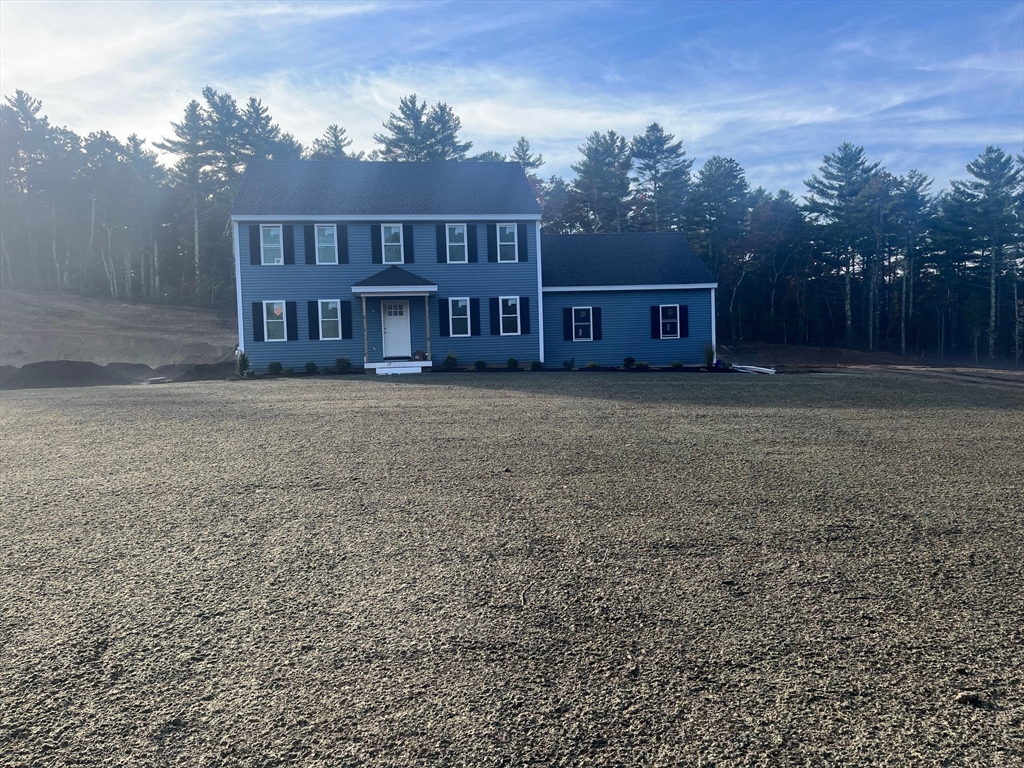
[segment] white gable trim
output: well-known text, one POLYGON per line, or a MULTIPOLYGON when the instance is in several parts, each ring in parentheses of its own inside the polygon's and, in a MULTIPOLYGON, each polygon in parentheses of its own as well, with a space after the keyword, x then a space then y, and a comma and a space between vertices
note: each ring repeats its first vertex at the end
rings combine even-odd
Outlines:
POLYGON ((698 284, 664 284, 583 286, 569 286, 543 287, 541 291, 546 292, 621 291, 643 291, 697 289, 717 289, 717 283, 702 283, 698 284))
POLYGON ((231 215, 231 221, 256 223, 267 222, 277 223, 286 222, 302 222, 306 223, 329 222, 432 222, 436 223, 449 220, 470 221, 498 221, 509 223, 516 221, 541 221, 541 214, 511 214, 513 213, 468 215, 460 214, 454 216, 445 213, 412 215, 390 213, 392 214, 353 215, 231 215))
POLYGON ((356 295, 376 295, 399 296, 425 296, 437 292, 438 288, 435 284, 430 286, 352 286, 352 293, 356 295))

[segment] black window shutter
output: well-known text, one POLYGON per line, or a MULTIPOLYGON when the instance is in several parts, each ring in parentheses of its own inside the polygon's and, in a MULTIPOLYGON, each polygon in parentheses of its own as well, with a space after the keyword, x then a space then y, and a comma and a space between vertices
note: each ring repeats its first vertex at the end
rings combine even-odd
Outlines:
POLYGON ((249 241, 250 261, 251 265, 262 265, 261 253, 260 232, 259 225, 249 225, 249 241))
POLYGON ((294 301, 286 301, 286 317, 287 341, 294 341, 298 340, 297 311, 297 303, 294 301))
POLYGON ((315 234, 315 225, 311 224, 307 224, 303 226, 305 264, 310 265, 315 265, 317 261, 315 234))
POLYGON ((284 259, 284 264, 291 265, 295 264, 294 237, 294 227, 291 225, 283 225, 282 232, 284 259))
POLYGON ((338 255, 338 261, 339 265, 349 263, 348 237, 347 224, 338 223, 336 225, 336 239, 338 255))
POLYGON ((447 298, 438 298, 438 311, 440 334, 441 337, 450 337, 449 310, 450 312, 449 301, 447 298))
POLYGON ((319 331, 319 316, 318 301, 308 301, 308 334, 310 340, 319 340, 320 336, 319 331))
POLYGON ((469 263, 478 263, 478 252, 477 229, 476 224, 468 224, 466 236, 467 238, 467 258, 469 263))
POLYGON ((414 247, 413 224, 403 224, 403 257, 405 265, 414 263, 414 247))
POLYGON ((679 305, 679 329, 680 337, 689 337, 688 318, 688 305, 679 305))
POLYGON ((661 333, 660 308, 661 306, 655 305, 650 307, 651 325, 651 337, 655 339, 661 339, 661 333))
POLYGON ((497 225, 492 223, 487 225, 487 257, 489 262, 497 262, 498 258, 497 229, 497 225))
POLYGON ((263 306, 262 302, 252 302, 253 340, 259 342, 264 341, 264 333, 263 306))
POLYGON ((481 336, 480 308, 480 300, 477 298, 470 298, 470 320, 471 336, 481 336))
POLYGON ((602 322, 601 307, 592 307, 591 313, 592 327, 592 340, 597 341, 602 339, 602 322))
POLYGON ((517 226, 518 260, 520 262, 527 262, 528 260, 527 235, 528 229, 527 223, 523 222, 519 222, 517 226))
POLYGON ((529 296, 519 296, 520 333, 526 335, 531 334, 530 315, 530 300, 529 296))
POLYGON ((500 335, 500 302, 498 298, 492 297, 489 301, 491 335, 500 335))
POLYGON ((574 340, 573 311, 571 307, 565 307, 563 310, 563 340, 569 342, 574 340))
POLYGON ((371 224, 370 228, 371 232, 371 251, 373 264, 382 264, 382 232, 380 224, 371 224))
POLYGON ((447 263, 445 224, 438 224, 436 227, 436 251, 437 263, 447 263))
POLYGON ((341 330, 343 339, 349 339, 353 338, 352 318, 352 301, 341 301, 341 330))

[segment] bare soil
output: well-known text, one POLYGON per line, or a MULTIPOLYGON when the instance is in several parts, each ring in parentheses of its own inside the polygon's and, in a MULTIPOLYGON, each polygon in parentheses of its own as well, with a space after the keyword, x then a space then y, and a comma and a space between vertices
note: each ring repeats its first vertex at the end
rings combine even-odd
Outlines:
POLYGON ((0 752, 6 765, 330 766, 1020 765, 1024 759, 1024 460, 1024 391, 865 371, 855 375, 764 376, 517 374, 289 379, 5 392, 0 403, 0 752))

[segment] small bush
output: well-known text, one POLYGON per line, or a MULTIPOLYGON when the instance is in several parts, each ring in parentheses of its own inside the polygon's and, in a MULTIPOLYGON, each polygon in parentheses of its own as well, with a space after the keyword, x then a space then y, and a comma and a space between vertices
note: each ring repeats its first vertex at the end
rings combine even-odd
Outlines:
POLYGON ((640 361, 635 364, 636 369, 642 371, 647 371, 651 369, 651 367, 648 363, 644 361, 640 361))
POLYGON ((600 364, 594 361, 591 361, 586 364, 586 368, 592 370, 600 368, 600 364))
POLYGON ((250 368, 250 359, 248 355, 241 351, 236 357, 236 361, 235 366, 237 375, 244 377, 250 368))
POLYGON ((295 375, 295 371, 293 367, 288 367, 284 369, 284 375, 290 377, 295 375))
POLYGON ((454 371, 458 364, 458 359, 453 351, 449 351, 443 361, 442 366, 446 371, 454 371))
POLYGON ((487 366, 487 362, 484 360, 477 360, 474 364, 475 369, 478 371, 484 371, 487 366))
POLYGON ((684 366, 682 362, 680 361, 672 361, 670 365, 673 369, 678 370, 683 368, 684 366))
POLYGON ((538 360, 533 360, 530 365, 530 371, 539 371, 543 369, 543 364, 538 360))
POLYGON ((305 364, 305 370, 307 374, 315 375, 319 372, 319 367, 317 363, 313 361, 310 361, 305 364))
POLYGON ((338 373, 348 373, 351 369, 351 362, 349 357, 338 357, 335 362, 335 367, 338 373))
POLYGON ((635 358, 631 357, 632 356, 628 356, 624 358, 624 368, 627 370, 631 370, 636 362, 635 358))
POLYGON ((715 347, 711 344, 706 344, 704 348, 704 352, 707 369, 711 369, 713 367, 715 360, 715 347))
POLYGON ((506 363, 508 370, 518 370, 519 363, 517 359, 513 357, 509 357, 506 363))
POLYGON ((576 367, 575 359, 569 359, 563 361, 562 365, 565 370, 572 370, 576 367))
POLYGON ((272 375, 278 375, 282 374, 283 370, 283 365, 279 362, 275 361, 268 364, 268 373, 272 375))
POLYGON ((251 369, 247 369, 243 374, 245 378, 255 378, 255 371, 251 369))

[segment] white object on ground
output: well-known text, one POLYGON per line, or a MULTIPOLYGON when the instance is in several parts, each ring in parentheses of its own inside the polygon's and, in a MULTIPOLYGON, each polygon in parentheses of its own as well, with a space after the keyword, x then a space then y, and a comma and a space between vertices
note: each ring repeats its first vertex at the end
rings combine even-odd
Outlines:
POLYGON ((756 374, 760 374, 775 375, 776 373, 775 369, 754 366, 740 365, 733 365, 732 368, 742 372, 756 374))

